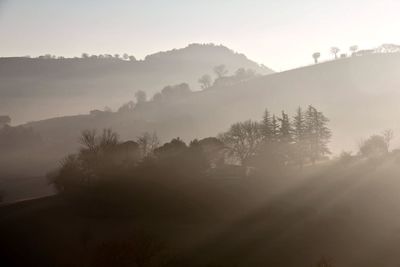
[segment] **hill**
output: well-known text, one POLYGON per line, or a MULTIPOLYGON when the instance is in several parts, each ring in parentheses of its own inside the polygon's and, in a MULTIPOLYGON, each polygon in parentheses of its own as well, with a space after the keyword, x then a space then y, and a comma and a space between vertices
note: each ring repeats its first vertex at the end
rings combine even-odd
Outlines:
MULTIPOLYGON (((227 129, 232 123, 242 120, 253 119, 260 120, 265 107, 279 115, 281 107, 292 115, 298 106, 314 105, 330 119, 329 127, 333 130, 332 141, 329 146, 333 153, 338 154, 343 150, 356 152, 358 142, 372 134, 379 133, 388 128, 393 129, 396 135, 400 130, 398 120, 400 116, 397 100, 399 96, 400 80, 398 73, 400 66, 400 54, 375 54, 364 56, 347 58, 280 73, 258 77, 228 85, 220 84, 209 89, 154 101, 145 102, 126 112, 96 112, 91 114, 62 117, 28 123, 23 126, 32 127, 42 138, 44 143, 34 149, 22 150, 5 154, 0 158, 1 170, 0 176, 6 177, 9 182, 11 177, 44 176, 46 172, 55 167, 65 155, 74 151, 78 145, 77 139, 83 129, 94 129, 111 128, 119 133, 123 140, 134 139, 145 131, 156 132, 163 143, 179 136, 186 141, 215 135, 227 129)), ((394 139, 393 147, 398 146, 398 139, 394 139)), ((38 184, 43 185, 43 179, 39 179, 38 184)))
POLYGON ((215 66, 225 64, 229 71, 233 72, 240 68, 250 68, 261 74, 270 74, 271 70, 248 59, 242 54, 238 54, 223 46, 192 44, 185 48, 162 52, 147 56, 144 60, 125 60, 113 57, 57 58, 46 57, 34 58, 0 58, 0 114, 7 114, 11 116, 14 124, 46 118, 84 113, 89 109, 103 109, 106 105, 115 108, 126 102, 126 99, 132 98, 135 91, 140 90, 146 91, 149 97, 156 91, 167 85, 186 82, 194 89, 199 88, 198 78, 207 73, 211 75, 215 66))
POLYGON ((126 139, 132 138, 144 131, 156 131, 165 142, 178 134, 187 141, 195 138, 215 135, 227 129, 230 124, 242 120, 253 119, 260 120, 264 109, 267 108, 279 115, 282 107, 288 112, 293 113, 298 106, 315 105, 331 119, 330 126, 334 132, 331 148, 338 153, 343 149, 354 149, 357 141, 373 133, 379 133, 387 127, 397 131, 400 114, 397 108, 397 97, 400 93, 400 77, 397 72, 400 67, 400 53, 396 54, 379 54, 348 58, 251 79, 227 85, 221 84, 206 90, 158 101, 150 101, 137 106, 133 111, 125 113, 104 113, 100 116, 86 115, 51 119, 27 124, 48 139, 55 140, 74 138, 85 128, 96 128, 111 127, 118 132, 126 139))

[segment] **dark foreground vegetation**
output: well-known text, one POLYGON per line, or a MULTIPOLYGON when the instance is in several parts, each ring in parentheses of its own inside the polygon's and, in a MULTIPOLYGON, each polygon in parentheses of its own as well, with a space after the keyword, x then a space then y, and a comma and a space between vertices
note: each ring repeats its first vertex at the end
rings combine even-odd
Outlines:
POLYGON ((393 133, 387 130, 383 135, 375 135, 360 144, 359 154, 343 153, 338 159, 328 160, 329 151, 327 147, 331 134, 327 126, 328 119, 314 107, 310 106, 304 112, 300 107, 292 118, 284 112, 278 116, 271 115, 266 110, 262 122, 250 121, 235 123, 225 132, 216 137, 194 140, 187 144, 177 137, 161 146, 156 134, 145 133, 133 141, 121 141, 116 133, 108 128, 99 133, 93 130, 84 131, 80 138, 81 150, 64 158, 59 168, 48 174, 49 182, 54 185, 59 195, 0 207, 1 263, 5 266, 321 266, 376 266, 383 262, 394 264, 397 259, 390 256, 400 241, 393 234, 400 220, 394 214, 400 211, 395 206, 399 186, 396 181, 400 168, 400 154, 396 151, 388 152, 393 133))

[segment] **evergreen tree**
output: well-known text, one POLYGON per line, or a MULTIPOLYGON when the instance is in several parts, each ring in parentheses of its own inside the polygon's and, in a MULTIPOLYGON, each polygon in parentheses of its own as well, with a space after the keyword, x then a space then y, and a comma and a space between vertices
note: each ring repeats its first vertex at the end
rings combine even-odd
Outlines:
POLYGON ((264 113, 263 119, 261 125, 261 131, 264 141, 270 141, 273 139, 274 133, 273 125, 271 116, 267 108, 264 113))
POLYGON ((298 164, 301 166, 303 165, 306 157, 307 157, 306 152, 307 154, 306 147, 306 124, 304 112, 302 111, 301 107, 298 107, 296 114, 293 118, 293 127, 292 125, 293 131, 294 151, 293 155, 294 159, 293 160, 298 164))
POLYGON ((289 144, 292 142, 292 130, 289 117, 283 110, 282 112, 282 116, 283 117, 279 118, 280 123, 279 132, 279 140, 284 143, 289 144))
POLYGON ((296 114, 293 118, 293 138, 296 143, 302 142, 305 138, 305 134, 306 128, 304 114, 301 108, 302 107, 298 107, 296 114))
POLYGON ((279 140, 279 127, 280 129, 279 125, 278 120, 274 114, 272 117, 271 124, 271 128, 272 132, 271 136, 272 141, 276 142, 277 141, 279 140))
POLYGON ((308 156, 313 164, 317 160, 330 153, 330 152, 327 146, 330 140, 331 135, 331 131, 327 126, 328 120, 323 114, 323 113, 318 111, 317 109, 310 105, 307 110, 305 118, 306 120, 306 132, 305 132, 307 139, 307 152, 308 156))

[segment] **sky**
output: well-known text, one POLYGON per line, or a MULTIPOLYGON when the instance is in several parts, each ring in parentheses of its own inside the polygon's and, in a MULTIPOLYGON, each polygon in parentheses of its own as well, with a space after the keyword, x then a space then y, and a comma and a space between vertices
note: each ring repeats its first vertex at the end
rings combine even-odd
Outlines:
POLYGON ((398 15, 400 11, 400 0, 394 0, 221 0, 85 0, 0 0, 0 56, 36 56, 48 53, 68 57, 79 56, 84 52, 91 54, 102 54, 129 53, 140 59, 155 52, 184 47, 191 43, 209 43, 222 44, 238 52, 243 53, 253 60, 277 71, 285 70, 310 64, 314 61, 311 56, 314 52, 321 52, 323 60, 331 58, 330 47, 337 46, 346 54, 350 45, 358 45, 362 48, 369 49, 385 43, 400 43, 400 19, 398 15))

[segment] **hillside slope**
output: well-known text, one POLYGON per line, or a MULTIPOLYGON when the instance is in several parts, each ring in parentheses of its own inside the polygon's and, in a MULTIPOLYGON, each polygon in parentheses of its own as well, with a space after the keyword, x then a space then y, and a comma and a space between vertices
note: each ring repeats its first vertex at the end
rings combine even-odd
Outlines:
MULTIPOLYGON (((42 266, 59 266, 63 262, 73 263, 79 260, 91 259, 97 246, 104 241, 127 237, 134 231, 143 231, 166 242, 170 253, 186 263, 176 266, 207 266, 211 263, 221 266, 312 266, 323 257, 332 260, 334 266, 395 266, 399 259, 397 248, 400 244, 399 227, 400 220, 399 197, 400 183, 398 177, 400 170, 399 155, 393 154, 385 158, 370 160, 356 160, 344 163, 332 162, 325 165, 306 168, 292 175, 259 180, 241 179, 236 181, 203 179, 200 184, 193 183, 194 188, 203 187, 203 199, 214 204, 201 209, 201 217, 195 216, 191 207, 198 207, 189 194, 180 206, 189 209, 181 216, 172 217, 162 209, 171 199, 162 203, 150 212, 127 218, 99 218, 88 216, 69 205, 59 197, 49 198, 0 207, 0 233, 3 238, 1 253, 8 254, 15 264, 25 261, 42 266)), ((128 205, 147 206, 143 202, 126 204, 128 205)))
POLYGON ((55 140, 74 138, 85 128, 96 128, 111 127, 121 134, 123 138, 132 138, 144 131, 156 131, 164 141, 177 136, 182 137, 188 141, 194 138, 213 136, 225 130, 234 122, 249 119, 261 119, 265 107, 278 114, 283 109, 292 114, 298 106, 314 105, 329 117, 333 135, 331 147, 335 152, 345 149, 354 149, 358 140, 374 133, 378 133, 387 128, 400 131, 398 122, 400 117, 397 100, 400 93, 400 54, 378 54, 369 56, 349 58, 252 79, 229 86, 213 87, 207 90, 190 94, 182 98, 156 102, 152 101, 138 107, 131 113, 112 113, 106 116, 85 115, 47 120, 28 124, 45 137, 55 140))
MULTIPOLYGON (((396 136, 391 148, 396 148, 399 144, 397 136, 400 131, 400 111, 397 106, 400 95, 400 54, 378 54, 368 56, 349 58, 252 79, 235 85, 214 87, 204 91, 191 93, 183 97, 164 101, 151 101, 137 107, 132 111, 124 113, 109 113, 60 117, 26 124, 41 135, 45 143, 32 151, 25 151, 0 155, 0 175, 8 181, 14 177, 42 176, 57 165, 66 154, 74 152, 78 145, 78 137, 82 130, 110 128, 118 132, 122 140, 134 139, 145 131, 156 131, 163 143, 178 136, 186 141, 215 135, 227 129, 233 122, 250 119, 260 120, 263 112, 266 107, 278 115, 282 109, 292 115, 298 106, 314 105, 330 119, 329 126, 333 131, 332 142, 328 145, 335 155, 343 151, 357 151, 360 140, 372 134, 379 133, 388 128, 393 129, 396 136)), ((14 192, 6 192, 10 198, 14 199, 14 192)), ((44 184, 43 179, 38 179, 38 187, 44 184)), ((33 195, 29 193, 26 197, 33 195)))
POLYGON ((12 117, 14 124, 46 118, 83 113, 90 109, 103 109, 106 105, 115 108, 132 99, 135 91, 140 90, 145 90, 150 98, 155 91, 161 90, 165 86, 185 82, 189 83, 192 89, 199 89, 198 80, 205 73, 213 74, 213 66, 224 64, 231 73, 242 67, 254 69, 257 73, 264 74, 273 73, 270 69, 263 67, 241 55, 223 46, 192 44, 185 48, 162 52, 147 56, 143 61, 129 61, 113 58, 81 58, 59 59, 31 58, 0 58, 0 114, 8 114, 12 117))

